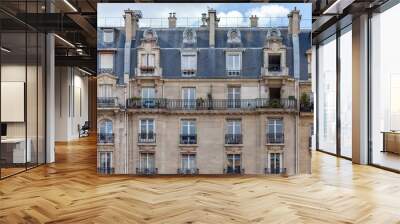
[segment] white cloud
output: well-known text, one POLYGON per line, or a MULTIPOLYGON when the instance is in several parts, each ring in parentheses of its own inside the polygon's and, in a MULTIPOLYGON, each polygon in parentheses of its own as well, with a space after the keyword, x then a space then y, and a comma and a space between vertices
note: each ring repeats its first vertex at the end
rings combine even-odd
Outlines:
POLYGON ((270 5, 264 5, 260 7, 254 8, 251 9, 246 12, 246 16, 257 15, 255 16, 262 17, 287 17, 288 13, 289 15, 289 10, 286 8, 280 5, 272 4, 268 4, 270 5))
POLYGON ((217 17, 220 19, 219 24, 219 26, 224 27, 229 27, 233 26, 234 27, 241 26, 245 26, 246 24, 244 16, 241 12, 234 10, 233 11, 223 12, 217 13, 217 17))

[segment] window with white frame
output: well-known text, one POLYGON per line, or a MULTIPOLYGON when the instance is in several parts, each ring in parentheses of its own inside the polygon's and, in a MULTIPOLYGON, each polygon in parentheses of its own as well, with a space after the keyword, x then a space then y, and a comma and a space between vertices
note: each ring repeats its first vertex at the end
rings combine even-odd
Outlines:
POLYGON ((192 119, 183 119, 185 120, 181 120, 181 136, 180 143, 183 144, 195 144, 197 143, 196 128, 196 120, 192 119))
POLYGON ((266 173, 278 174, 283 172, 282 167, 282 154, 280 153, 269 153, 269 172, 266 173))
POLYGON ((237 119, 229 119, 231 120, 227 120, 227 133, 225 136, 225 144, 242 144, 241 124, 241 120, 237 119))
POLYGON ((111 120, 107 119, 106 120, 102 120, 99 125, 98 136, 98 142, 101 143, 113 143, 114 139, 113 132, 113 125, 111 120))
POLYGON ((104 173, 105 172, 110 172, 110 170, 112 167, 112 162, 111 164, 112 158, 112 152, 100 152, 100 172, 104 173))
POLYGON ((240 98, 241 100, 241 88, 237 86, 231 86, 229 87, 228 88, 228 108, 240 108, 241 103, 240 98))
POLYGON ((111 30, 104 30, 103 33, 103 41, 106 43, 110 43, 114 41, 114 32, 111 30))
POLYGON ((139 129, 140 136, 139 136, 141 140, 149 141, 154 139, 155 135, 154 137, 155 128, 154 119, 141 119, 140 122, 140 131, 139 129))
POLYGON ((229 173, 241 173, 241 155, 239 154, 227 154, 227 165, 226 172, 229 173))
POLYGON ((279 144, 284 143, 283 123, 283 119, 281 118, 270 118, 268 119, 267 128, 267 143, 274 144, 279 144))
POLYGON ((190 54, 186 53, 181 55, 181 67, 182 75, 185 76, 193 76, 196 74, 197 66, 197 55, 194 53, 190 54))
POLYGON ((241 53, 239 52, 227 52, 226 55, 226 70, 227 74, 233 76, 240 75, 241 67, 241 53))
POLYGON ((182 95, 183 107, 186 109, 194 109, 196 106, 196 88, 192 87, 183 87, 182 90, 182 95))
POLYGON ((140 153, 140 165, 139 163, 140 169, 145 170, 151 170, 155 169, 155 157, 154 153, 153 153, 144 152, 140 153))
POLYGON ((113 64, 113 58, 114 58, 113 54, 109 53, 100 53, 100 69, 104 69, 111 70, 113 69, 114 62, 113 64))
POLYGON ((143 107, 146 108, 154 108, 155 106, 156 101, 155 98, 155 88, 153 87, 144 87, 142 88, 141 89, 141 98, 142 98, 141 102, 143 107))
POLYGON ((141 68, 146 69, 154 68, 155 66, 155 54, 147 53, 145 54, 141 54, 141 68))
POLYGON ((182 171, 180 172, 187 173, 194 173, 197 168, 196 165, 196 154, 182 154, 181 157, 181 167, 182 171))
POLYGON ((99 97, 108 98, 108 97, 112 97, 112 84, 100 84, 99 87, 99 97))

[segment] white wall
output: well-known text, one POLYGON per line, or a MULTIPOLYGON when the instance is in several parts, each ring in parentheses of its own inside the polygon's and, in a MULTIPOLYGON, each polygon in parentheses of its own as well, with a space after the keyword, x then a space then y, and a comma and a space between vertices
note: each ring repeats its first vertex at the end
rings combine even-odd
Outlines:
POLYGON ((56 80, 55 87, 56 85, 55 98, 55 124, 56 128, 55 139, 57 141, 67 141, 79 138, 78 125, 83 125, 88 119, 88 78, 76 68, 68 67, 56 67, 56 80))

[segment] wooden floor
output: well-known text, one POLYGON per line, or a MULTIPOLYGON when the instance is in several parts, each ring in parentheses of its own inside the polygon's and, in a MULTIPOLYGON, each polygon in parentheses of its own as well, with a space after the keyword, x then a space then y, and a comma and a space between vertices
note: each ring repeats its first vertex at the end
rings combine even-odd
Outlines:
POLYGON ((313 154, 313 174, 288 178, 278 177, 166 177, 149 178, 128 176, 103 177, 97 175, 95 165, 96 157, 95 138, 88 139, 66 145, 57 145, 56 164, 40 167, 0 181, 0 223, 173 223, 210 223, 214 224, 237 223, 400 223, 400 175, 372 167, 353 165, 348 161, 320 153, 313 154))

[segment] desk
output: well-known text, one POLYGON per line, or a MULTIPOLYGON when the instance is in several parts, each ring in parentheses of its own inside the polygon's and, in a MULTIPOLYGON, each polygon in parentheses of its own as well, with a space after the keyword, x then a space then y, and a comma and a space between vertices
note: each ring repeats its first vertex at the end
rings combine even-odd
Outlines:
POLYGON ((383 152, 390 152, 398 154, 400 154, 400 131, 390 131, 386 132, 382 132, 383 134, 383 152))
POLYGON ((25 138, 7 138, 5 139, 1 139, 2 152, 1 153, 2 159, 5 159, 7 164, 8 163, 20 164, 22 163, 31 162, 31 156, 32 158, 31 151, 31 139, 28 138, 26 142, 25 142, 25 138), (27 141, 27 143, 28 143, 26 148, 27 150, 25 152, 25 145, 27 141))

